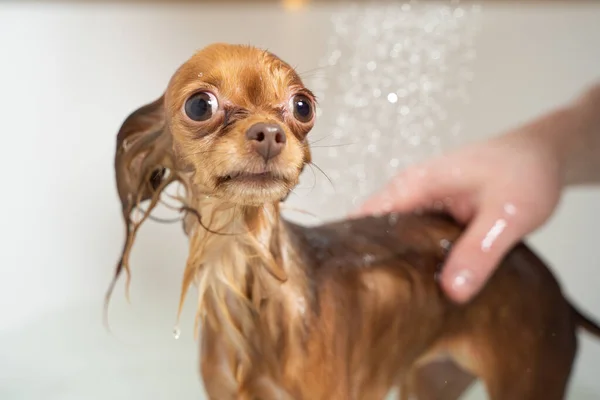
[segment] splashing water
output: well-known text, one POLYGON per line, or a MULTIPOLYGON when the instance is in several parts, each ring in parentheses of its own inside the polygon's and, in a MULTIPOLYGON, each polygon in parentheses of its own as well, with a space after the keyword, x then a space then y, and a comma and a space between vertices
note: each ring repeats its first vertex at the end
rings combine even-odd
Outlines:
MULTIPOLYGON (((311 135, 311 142, 319 141, 319 146, 313 146, 313 158, 331 179, 334 185, 318 179, 316 189, 325 193, 310 193, 321 216, 324 211, 330 216, 347 212, 358 205, 400 170, 410 164, 437 153, 451 145, 461 131, 460 122, 453 119, 458 107, 468 103, 468 85, 474 77, 469 65, 475 58, 474 41, 478 28, 478 18, 481 7, 477 5, 460 5, 458 1, 451 0, 446 3, 424 4, 413 1, 406 3, 364 3, 347 6, 332 15, 332 33, 318 73, 306 82, 315 92, 320 102, 317 125, 311 135)), ((310 172, 301 178, 309 188, 315 180, 310 172)))
POLYGON ((176 325, 173 329, 172 333, 175 340, 177 340, 179 339, 181 335, 181 331, 179 327, 177 326, 176 325))
POLYGON ((440 245, 443 249, 443 250, 447 252, 451 249, 452 245, 450 241, 447 239, 441 239, 440 241, 440 245))

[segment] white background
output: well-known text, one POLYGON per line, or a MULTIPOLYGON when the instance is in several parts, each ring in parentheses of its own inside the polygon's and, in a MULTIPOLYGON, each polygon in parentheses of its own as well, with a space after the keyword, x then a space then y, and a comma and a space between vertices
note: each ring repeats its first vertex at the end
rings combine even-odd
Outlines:
MULTIPOLYGON (((276 8, 237 5, 232 8, 182 5, 42 5, 14 3, 0 5, 0 135, 2 147, 0 286, 0 399, 198 399, 200 386, 197 376, 196 347, 191 336, 193 307, 187 306, 181 321, 182 337, 176 341, 172 336, 186 245, 180 226, 148 223, 140 234, 132 259, 133 273, 131 305, 123 299, 123 285, 117 286, 111 309, 112 336, 102 326, 102 302, 123 237, 112 167, 116 132, 127 113, 160 95, 175 68, 197 49, 215 41, 249 43, 268 48, 300 69, 314 69, 325 48, 324 40, 329 30, 329 8, 318 7, 295 15, 276 8)), ((458 118, 463 122, 462 143, 498 133, 566 101, 600 77, 600 3, 534 2, 524 7, 493 2, 483 6, 482 29, 477 40, 477 58, 473 66, 476 79, 470 91, 472 102, 458 118)), ((567 193, 556 215, 545 227, 530 237, 530 243, 552 266, 570 297, 582 308, 600 319, 600 262, 597 257, 600 235, 600 190, 580 189, 567 193)), ((600 343, 584 334, 569 399, 600 399, 600 343)), ((323 168, 330 161, 315 155, 323 168)), ((470 395, 479 399, 480 388, 470 395)))

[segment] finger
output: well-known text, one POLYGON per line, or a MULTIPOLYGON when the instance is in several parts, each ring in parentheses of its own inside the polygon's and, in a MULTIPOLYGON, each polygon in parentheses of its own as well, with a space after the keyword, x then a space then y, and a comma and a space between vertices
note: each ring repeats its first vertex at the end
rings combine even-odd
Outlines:
POLYGON ((511 208, 504 206, 493 206, 480 213, 454 245, 441 274, 441 286, 452 300, 461 303, 468 301, 480 291, 508 251, 525 235, 530 231, 527 223, 511 214, 511 208))
POLYGON ((380 191, 366 200, 352 215, 355 217, 371 214, 384 213, 394 211, 399 211, 412 209, 418 207, 428 190, 425 183, 419 185, 420 177, 416 178, 409 178, 409 174, 405 173, 394 178, 380 191))
POLYGON ((385 186, 383 190, 366 200, 351 216, 356 217, 370 214, 385 213, 393 211, 402 212, 411 211, 417 208, 428 208, 435 202, 460 191, 464 185, 461 176, 450 176, 446 168, 437 162, 424 166, 414 167, 407 170, 394 178, 385 186))

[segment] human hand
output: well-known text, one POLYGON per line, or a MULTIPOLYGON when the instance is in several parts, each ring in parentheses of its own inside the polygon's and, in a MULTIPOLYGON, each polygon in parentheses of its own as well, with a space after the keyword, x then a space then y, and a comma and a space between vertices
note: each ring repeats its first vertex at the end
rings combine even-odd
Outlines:
POLYGON ((380 192, 370 198, 353 216, 394 211, 406 212, 418 209, 443 208, 461 222, 467 224, 466 230, 454 245, 441 274, 441 286, 450 298, 457 302, 466 302, 476 295, 510 249, 525 236, 546 222, 558 204, 563 184, 563 160, 560 140, 551 139, 563 137, 561 129, 567 127, 562 121, 566 119, 558 113, 487 141, 474 144, 451 153, 409 168, 397 176, 380 192))

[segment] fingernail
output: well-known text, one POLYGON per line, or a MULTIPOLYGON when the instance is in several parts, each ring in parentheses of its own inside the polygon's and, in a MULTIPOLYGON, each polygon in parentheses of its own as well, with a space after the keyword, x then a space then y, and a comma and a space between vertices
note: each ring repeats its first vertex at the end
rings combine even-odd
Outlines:
POLYGON ((474 276, 472 272, 468 270, 462 270, 457 272, 451 280, 451 287, 453 291, 460 295, 460 297, 463 297, 471 292, 474 284, 474 276))

